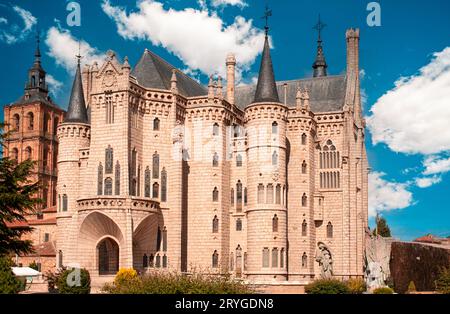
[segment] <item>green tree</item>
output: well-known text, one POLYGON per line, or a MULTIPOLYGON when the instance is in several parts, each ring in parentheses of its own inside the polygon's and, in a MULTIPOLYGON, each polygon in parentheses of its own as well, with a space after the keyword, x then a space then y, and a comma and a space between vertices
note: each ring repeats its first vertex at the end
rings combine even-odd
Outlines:
POLYGON ((379 235, 382 237, 391 237, 391 232, 389 227, 385 218, 379 216, 378 212, 376 218, 376 226, 372 233, 375 235, 379 235))
POLYGON ((0 256, 0 294, 16 294, 21 290, 22 286, 21 282, 15 277, 13 273, 11 268, 13 264, 11 260, 8 256, 0 256))
MULTIPOLYGON (((36 197, 39 187, 39 183, 30 181, 29 179, 35 165, 35 162, 28 160, 20 163, 7 157, 0 158, 0 256, 11 253, 22 254, 32 252, 32 242, 28 240, 21 240, 22 235, 31 232, 32 228, 26 226, 22 226, 11 228, 7 226, 8 223, 25 222, 25 215, 34 213, 36 207, 41 201, 36 197)), ((3 132, 4 125, 0 123, 0 147, 4 147, 4 139, 8 134, 3 132)))

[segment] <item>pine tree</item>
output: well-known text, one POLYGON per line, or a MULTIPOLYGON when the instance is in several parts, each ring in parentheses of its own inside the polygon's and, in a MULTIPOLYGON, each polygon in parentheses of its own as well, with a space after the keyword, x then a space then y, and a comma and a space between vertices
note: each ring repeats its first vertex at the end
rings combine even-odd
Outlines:
POLYGON ((11 260, 8 256, 0 256, 0 294, 15 294, 19 292, 22 286, 21 282, 17 279, 13 273, 11 268, 13 264, 11 260))
POLYGON ((391 232, 389 227, 385 218, 379 216, 378 212, 376 218, 376 227, 373 232, 374 235, 378 235, 382 237, 391 237, 391 232))
MULTIPOLYGON (((33 229, 27 226, 22 226, 11 228, 6 225, 9 223, 26 222, 25 215, 34 213, 36 207, 41 201, 36 197, 39 187, 39 182, 30 182, 29 178, 35 165, 35 162, 28 160, 20 163, 5 156, 0 159, 0 256, 11 253, 22 254, 32 252, 32 242, 28 240, 22 240, 21 237, 25 234, 31 232, 33 229)), ((4 125, 0 123, 0 146, 4 147, 3 143, 8 134, 2 132, 4 125)))

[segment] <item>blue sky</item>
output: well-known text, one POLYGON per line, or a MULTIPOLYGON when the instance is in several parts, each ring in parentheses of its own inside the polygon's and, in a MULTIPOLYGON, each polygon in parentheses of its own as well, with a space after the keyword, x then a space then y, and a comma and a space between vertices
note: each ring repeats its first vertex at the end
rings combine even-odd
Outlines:
MULTIPOLYGON (((341 74, 345 69, 345 29, 356 26, 361 29, 360 59, 362 86, 365 97, 364 113, 368 122, 367 150, 372 170, 371 179, 371 214, 378 210, 387 219, 395 236, 407 241, 430 232, 443 237, 450 235, 450 131, 447 123, 450 119, 450 2, 445 0, 417 1, 413 0, 377 1, 381 7, 381 27, 369 27, 366 22, 368 1, 364 0, 284 0, 268 2, 274 14, 270 19, 273 61, 277 80, 285 80, 311 76, 316 47, 316 32, 312 29, 320 13, 327 26, 323 32, 324 48, 330 74, 341 74)), ((232 51, 238 55, 240 82, 251 83, 257 75, 264 25, 263 16, 265 0, 157 0, 129 1, 125 0, 79 1, 81 12, 81 26, 69 26, 66 21, 68 1, 43 0, 39 1, 25 0, 10 1, 0 0, 0 61, 3 72, 0 87, 0 104, 8 104, 22 96, 27 70, 32 64, 34 48, 34 31, 37 20, 41 31, 41 48, 44 68, 51 76, 52 96, 61 107, 66 109, 78 45, 76 40, 81 39, 83 61, 91 63, 102 58, 108 49, 114 50, 121 59, 127 56, 133 67, 146 47, 205 83, 209 74, 222 72, 226 53, 232 51)))

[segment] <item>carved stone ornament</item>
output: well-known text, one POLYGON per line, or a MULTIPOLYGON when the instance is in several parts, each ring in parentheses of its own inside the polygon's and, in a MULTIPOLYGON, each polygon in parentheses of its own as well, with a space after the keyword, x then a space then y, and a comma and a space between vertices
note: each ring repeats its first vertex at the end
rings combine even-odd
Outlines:
POLYGON ((108 70, 104 75, 103 82, 103 86, 106 87, 110 87, 116 84, 116 78, 112 70, 108 70))

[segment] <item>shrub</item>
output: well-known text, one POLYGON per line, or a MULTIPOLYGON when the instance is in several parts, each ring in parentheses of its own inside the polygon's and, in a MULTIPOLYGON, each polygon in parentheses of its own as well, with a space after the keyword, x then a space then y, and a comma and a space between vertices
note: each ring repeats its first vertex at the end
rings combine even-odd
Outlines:
POLYGON ((16 294, 23 289, 23 285, 19 279, 14 275, 11 268, 13 264, 10 258, 6 256, 0 256, 0 294, 16 294))
POLYGON ((357 279, 349 279, 346 283, 347 286, 350 294, 361 294, 367 290, 367 288, 366 284, 364 280, 360 278, 355 278, 357 279))
POLYGON ((416 288, 414 281, 410 281, 409 285, 408 286, 407 293, 413 293, 417 291, 416 288))
POLYGON ((35 262, 37 261, 34 261, 30 263, 29 266, 31 268, 37 271, 39 271, 39 268, 37 263, 35 262))
POLYGON ((116 284, 116 279, 114 284, 107 284, 101 289, 105 292, 115 294, 248 294, 253 292, 248 286, 240 282, 234 281, 228 277, 201 275, 203 274, 186 275, 178 273, 162 273, 156 272, 140 277, 132 278, 128 280, 121 281, 119 285, 116 284))
POLYGON ((333 279, 329 280, 328 280, 320 279, 322 280, 317 280, 310 284, 305 287, 305 292, 308 294, 348 294, 351 292, 350 291, 346 284, 338 280, 333 279))
POLYGON ((446 294, 450 294, 450 268, 441 268, 437 279, 436 282, 436 290, 440 293, 446 294))
POLYGON ((47 281, 48 291, 50 293, 57 293, 58 291, 57 287, 58 283, 58 281, 63 271, 67 270, 66 269, 65 267, 61 267, 63 268, 56 270, 58 271, 53 272, 50 270, 47 271, 43 276, 46 281, 47 281))
POLYGON ((134 282, 139 280, 138 274, 137 274, 136 270, 132 269, 133 268, 127 269, 123 268, 119 270, 119 271, 116 275, 114 281, 114 285, 118 287, 125 286, 133 283, 134 282))
POLYGON ((380 287, 382 288, 378 288, 373 291, 373 294, 394 294, 394 290, 388 287, 380 287))
POLYGON ((89 272, 84 268, 82 269, 69 269, 63 270, 61 274, 58 276, 57 283, 58 292, 61 294, 89 294, 91 288, 90 286, 91 282, 89 272), (79 285, 75 282, 76 278, 69 277, 73 272, 79 270, 80 280, 79 285), (68 276, 70 281, 75 285, 71 286, 67 283, 68 280, 68 276))

